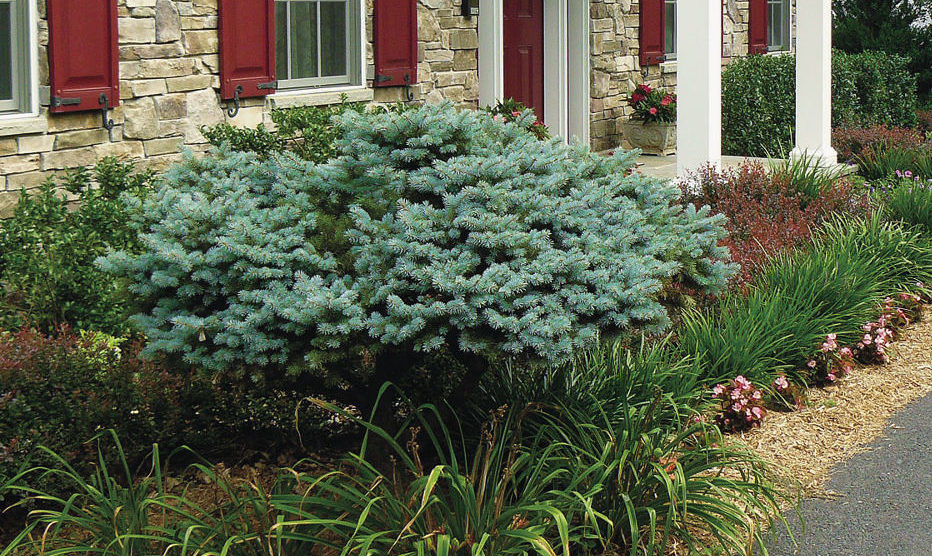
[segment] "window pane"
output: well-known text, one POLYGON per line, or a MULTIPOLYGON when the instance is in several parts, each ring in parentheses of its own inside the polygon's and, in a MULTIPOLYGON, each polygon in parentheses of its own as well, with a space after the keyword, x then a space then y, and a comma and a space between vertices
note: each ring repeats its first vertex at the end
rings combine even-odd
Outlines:
POLYGON ((675 0, 665 0, 665 15, 666 19, 665 38, 665 52, 668 54, 674 54, 676 51, 676 19, 676 5, 675 0))
POLYGON ((327 76, 347 75, 346 28, 346 2, 320 2, 321 32, 320 51, 321 59, 321 76, 327 76))
POLYGON ((291 79, 317 77, 317 12, 318 2, 291 2, 291 79))
POLYGON ((288 58, 287 41, 288 37, 287 6, 287 2, 277 1, 275 5, 276 39, 276 76, 280 79, 289 79, 288 68, 288 58))
POLYGON ((10 3, 0 3, 0 100, 12 100, 13 96, 13 78, 12 25, 12 7, 10 3))

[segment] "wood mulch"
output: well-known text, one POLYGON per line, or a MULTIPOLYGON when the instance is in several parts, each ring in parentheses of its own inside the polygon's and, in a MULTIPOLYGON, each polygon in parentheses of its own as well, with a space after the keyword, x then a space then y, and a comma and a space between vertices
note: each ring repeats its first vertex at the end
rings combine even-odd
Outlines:
POLYGON ((801 410, 788 413, 769 413, 763 425, 742 435, 742 440, 759 455, 774 464, 779 475, 792 478, 802 487, 802 495, 810 497, 830 496, 824 486, 833 467, 865 449, 880 436, 894 414, 912 402, 932 393, 932 307, 925 307, 926 319, 900 332, 890 363, 883 366, 859 366, 846 378, 829 388, 809 390, 809 404, 801 410))

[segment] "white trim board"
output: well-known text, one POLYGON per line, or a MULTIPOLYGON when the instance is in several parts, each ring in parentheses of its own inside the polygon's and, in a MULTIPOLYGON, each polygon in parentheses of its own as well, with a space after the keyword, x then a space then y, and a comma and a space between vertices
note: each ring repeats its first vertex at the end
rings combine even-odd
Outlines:
MULTIPOLYGON (((545 122, 554 134, 561 137, 574 136, 584 143, 589 141, 589 79, 589 4, 567 0, 544 0, 544 84, 545 122)), ((502 99, 504 94, 504 61, 503 12, 504 0, 480 0, 479 25, 479 101, 481 107, 492 106, 502 99)))

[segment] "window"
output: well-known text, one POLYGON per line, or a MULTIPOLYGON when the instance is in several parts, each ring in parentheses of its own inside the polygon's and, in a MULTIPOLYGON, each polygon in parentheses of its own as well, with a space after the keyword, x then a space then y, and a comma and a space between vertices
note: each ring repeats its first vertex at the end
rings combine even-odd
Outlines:
POLYGON ((358 84, 360 79, 360 25, 359 2, 355 0, 276 0, 276 71, 281 88, 295 88, 345 84, 358 84))
POLYGON ((790 50, 790 29, 791 25, 790 20, 791 15, 790 0, 768 0, 768 51, 786 51, 790 50))
POLYGON ((29 41, 26 23, 28 20, 26 8, 27 0, 0 0, 0 112, 11 112, 25 110, 28 106, 28 92, 29 68, 27 50, 26 46, 29 41))
POLYGON ((668 60, 674 60, 676 57, 676 0, 665 0, 664 4, 665 16, 665 58, 668 60))

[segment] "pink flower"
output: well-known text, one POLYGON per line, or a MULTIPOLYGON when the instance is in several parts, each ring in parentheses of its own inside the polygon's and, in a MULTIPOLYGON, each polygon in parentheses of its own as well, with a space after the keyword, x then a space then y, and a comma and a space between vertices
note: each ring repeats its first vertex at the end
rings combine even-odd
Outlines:
POLYGON ((649 110, 650 114, 655 115, 658 113, 658 109, 655 107, 651 107, 649 110))
POLYGON ((763 417, 763 410, 759 407, 754 407, 752 410, 752 414, 757 418, 759 419, 763 417))
POLYGON ((817 362, 814 360, 810 360, 807 364, 807 365, 810 369, 814 369, 817 365, 817 362))
POLYGON ((774 382, 775 387, 779 390, 784 390, 788 388, 789 384, 787 380, 784 376, 779 376, 774 382))
POLYGON ((836 375, 832 373, 828 373, 827 378, 830 382, 835 382, 837 379, 836 375))
POLYGON ((665 95, 661 101, 661 106, 666 106, 670 105, 673 101, 672 97, 669 95, 665 95))
POLYGON ((849 347, 845 347, 841 349, 839 353, 843 357, 849 358, 853 356, 853 352, 852 351, 849 347))
POLYGON ((521 116, 521 112, 519 111, 513 111, 512 114, 513 117, 517 117, 521 116))
POLYGON ((724 393, 725 389, 726 388, 722 385, 715 385, 713 389, 713 394, 716 398, 720 396, 724 393))

